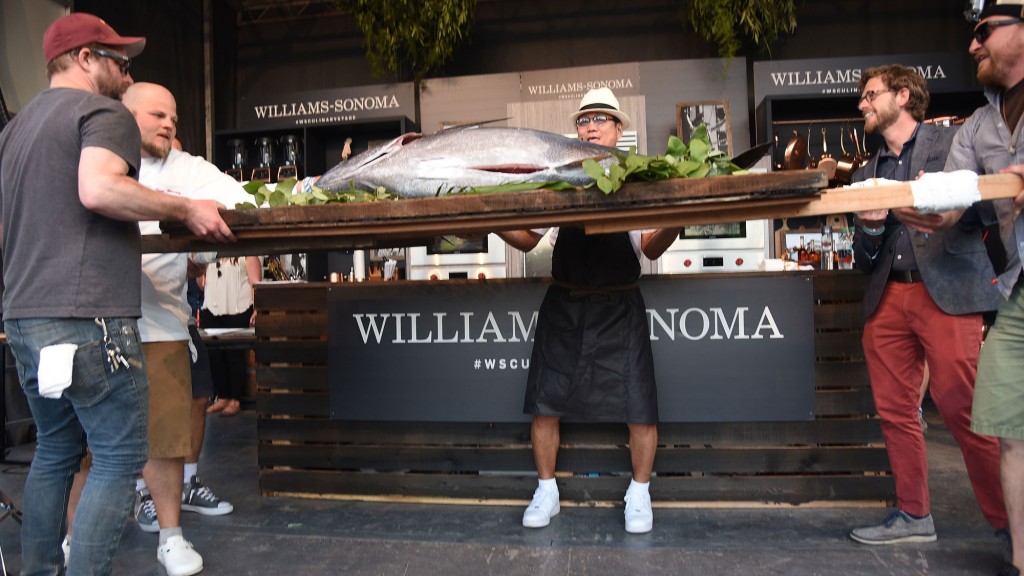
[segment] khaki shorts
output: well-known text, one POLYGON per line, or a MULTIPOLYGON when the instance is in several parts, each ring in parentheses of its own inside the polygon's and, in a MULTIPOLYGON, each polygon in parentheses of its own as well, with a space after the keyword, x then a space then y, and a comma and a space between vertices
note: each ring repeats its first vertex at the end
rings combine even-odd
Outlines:
POLYGON ((142 343, 150 386, 149 415, 148 431, 149 437, 149 457, 154 458, 181 458, 191 454, 190 422, 191 412, 191 393, 190 352, 186 341, 142 343))
POLYGON ((972 430, 978 433, 1001 438, 1024 440, 1024 282, 1018 282, 1008 301, 1003 302, 999 309, 996 320, 984 342, 979 361, 972 414, 972 430))

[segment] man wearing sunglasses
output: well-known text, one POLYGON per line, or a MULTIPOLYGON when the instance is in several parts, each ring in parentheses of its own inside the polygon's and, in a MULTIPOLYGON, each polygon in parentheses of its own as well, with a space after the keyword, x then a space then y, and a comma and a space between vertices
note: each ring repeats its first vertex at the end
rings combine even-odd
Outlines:
MULTIPOLYGON (((1010 527, 1010 556, 999 576, 1018 576, 1024 567, 1024 329, 1024 283, 1021 276, 1024 259, 1024 219, 1021 215, 1024 197, 1023 192, 1014 198, 993 202, 1007 259, 1007 266, 998 276, 997 287, 1004 298, 980 356, 972 416, 972 430, 999 438, 1001 452, 1001 478, 1010 527)), ((951 148, 945 170, 967 169, 982 174, 1009 172, 1024 176, 1024 132, 1021 119, 1024 115, 1024 0, 974 0, 967 11, 974 27, 974 34, 968 50, 977 63, 977 78, 986 88, 987 104, 976 111, 961 128, 951 148)), ((951 217, 945 216, 920 219, 919 226, 932 228, 950 224, 951 217)))
POLYGON ((144 37, 122 37, 95 15, 74 13, 54 21, 44 34, 43 46, 50 86, 27 104, 0 134, 0 200, 2 219, 4 326, 37 429, 37 447, 23 493, 22 572, 26 574, 59 574, 63 569, 62 541, 70 487, 88 443, 94 464, 78 506, 68 568, 70 574, 109 574, 117 545, 132 506, 133 483, 147 459, 147 408, 149 385, 139 338, 141 259, 138 220, 182 220, 192 232, 210 241, 232 241, 233 235, 218 213, 218 204, 168 196, 138 184, 140 136, 137 124, 118 99, 133 81, 127 73, 127 59, 143 51, 144 37))
MULTIPOLYGON (((523 411, 532 415, 531 441, 540 483, 523 517, 523 527, 542 528, 560 511, 558 490, 554 476, 560 437, 560 418, 566 416, 593 421, 620 422, 628 424, 633 477, 625 494, 624 528, 630 533, 647 533, 654 527, 649 486, 657 444, 657 397, 644 300, 637 285, 641 273, 640 254, 656 260, 678 236, 679 229, 651 230, 587 236, 582 228, 564 227, 553 230, 552 283, 540 307, 523 411)), ((589 90, 570 119, 576 126, 579 139, 614 148, 629 120, 609 88, 589 90)), ((498 233, 510 245, 525 252, 533 249, 547 230, 530 230, 498 233)))
MULTIPOLYGON (((984 227, 976 209, 966 211, 957 226, 928 235, 902 223, 904 210, 858 212, 855 236, 855 262, 858 269, 871 275, 863 300, 865 319, 863 347, 875 405, 881 418, 882 430, 896 485, 897 507, 881 524, 853 529, 851 539, 869 545, 936 541, 928 485, 927 453, 918 414, 919 392, 927 360, 932 398, 961 450, 980 510, 995 529, 1006 529, 1007 521, 999 479, 999 446, 993 438, 974 433, 970 428, 974 381, 983 333, 982 313, 997 308, 998 295, 990 280, 995 276, 981 235, 984 227)), ((865 120, 865 132, 881 135, 885 142, 872 159, 852 176, 855 182, 873 178, 904 181, 915 179, 921 172, 941 172, 957 129, 922 123, 930 100, 925 80, 916 70, 899 64, 866 69, 859 82, 862 94, 858 107, 865 120)))

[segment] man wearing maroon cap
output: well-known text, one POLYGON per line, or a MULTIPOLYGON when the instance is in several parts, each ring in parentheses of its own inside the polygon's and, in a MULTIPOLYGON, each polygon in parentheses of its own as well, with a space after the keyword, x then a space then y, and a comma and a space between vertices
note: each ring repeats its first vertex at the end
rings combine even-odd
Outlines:
MULTIPOLYGON (((148 382, 139 337, 141 261, 138 220, 175 220, 184 222, 193 233, 209 241, 233 242, 233 235, 218 213, 219 203, 166 195, 141 186, 136 180, 140 164, 140 131, 130 112, 117 100, 130 84, 129 59, 143 50, 145 39, 121 36, 97 17, 78 12, 55 21, 46 32, 42 43, 51 85, 28 103, 0 134, 0 206, 2 210, 3 324, 37 428, 37 447, 24 492, 22 539, 22 575, 58 574, 64 561, 61 546, 69 489, 87 444, 93 455, 92 471, 77 507, 67 574, 110 574, 113 556, 132 506, 134 481, 147 459, 148 382)), ((172 563, 163 562, 172 576, 197 573, 175 569, 172 563)))

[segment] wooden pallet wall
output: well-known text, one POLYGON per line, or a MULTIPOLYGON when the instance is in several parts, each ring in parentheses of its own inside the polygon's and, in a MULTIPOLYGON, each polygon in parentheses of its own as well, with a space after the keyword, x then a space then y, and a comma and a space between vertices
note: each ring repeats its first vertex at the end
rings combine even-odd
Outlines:
MULTIPOLYGON (((345 284, 281 284, 257 286, 256 362, 260 487, 264 494, 300 494, 313 496, 460 502, 473 501, 504 502, 529 499, 536 482, 527 424, 487 423, 359 422, 329 420, 327 373, 327 295, 330 288, 345 290, 345 284)), ((857 272, 823 273, 815 277, 816 419, 812 421, 757 423, 661 423, 652 494, 657 502, 836 503, 893 501, 894 489, 878 421, 875 416, 860 341, 863 323, 859 302, 867 279, 857 272)), ((558 470, 562 501, 586 504, 619 502, 631 475, 626 426, 615 424, 563 424, 558 470)), ((415 374, 410 374, 410 386, 415 386, 415 374)))

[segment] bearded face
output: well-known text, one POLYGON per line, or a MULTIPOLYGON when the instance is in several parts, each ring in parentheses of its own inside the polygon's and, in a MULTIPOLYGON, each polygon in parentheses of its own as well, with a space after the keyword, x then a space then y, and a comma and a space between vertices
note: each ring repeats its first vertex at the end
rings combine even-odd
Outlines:
POLYGON ((869 133, 881 134, 888 128, 895 124, 899 117, 900 111, 895 99, 895 93, 888 92, 877 98, 871 109, 865 117, 865 131, 869 133))
MULTIPOLYGON (((970 52, 977 63, 977 78, 983 85, 997 89, 1009 88, 1017 84, 1024 76, 1024 65, 1020 56, 1024 51, 1024 26, 1019 23, 991 28, 985 42, 981 43, 976 39, 971 42, 970 52)), ((1007 20, 1003 17, 993 17, 980 23, 979 28, 990 22, 1002 22, 1007 20)))
POLYGON ((130 75, 122 74, 119 68, 111 60, 105 59, 108 64, 100 66, 94 78, 97 91, 100 94, 111 98, 120 100, 126 90, 131 83, 130 75))

